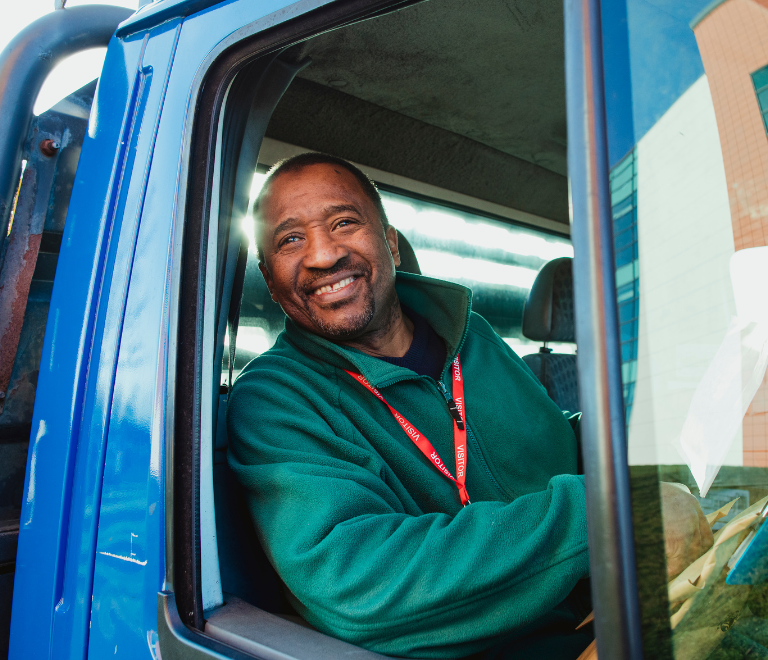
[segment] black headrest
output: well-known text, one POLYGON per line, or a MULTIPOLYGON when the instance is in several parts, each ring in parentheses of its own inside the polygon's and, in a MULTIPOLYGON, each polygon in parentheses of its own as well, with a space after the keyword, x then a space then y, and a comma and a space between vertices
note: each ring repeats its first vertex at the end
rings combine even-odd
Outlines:
POLYGON ((523 315, 522 334, 533 341, 547 342, 551 341, 564 342, 575 342, 572 267, 572 258, 562 257, 551 261, 544 265, 539 272, 527 299, 523 315))
POLYGON ((396 268, 397 271, 411 273, 420 275, 421 271, 414 251, 410 244, 403 234, 398 229, 397 233, 398 237, 398 243, 401 262, 400 266, 396 268))

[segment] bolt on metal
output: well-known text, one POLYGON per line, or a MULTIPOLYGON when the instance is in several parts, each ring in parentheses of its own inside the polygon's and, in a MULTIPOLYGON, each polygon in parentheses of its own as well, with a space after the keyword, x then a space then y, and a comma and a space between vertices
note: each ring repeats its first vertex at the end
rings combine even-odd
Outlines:
POLYGON ((59 142, 55 140, 50 139, 46 139, 40 142, 40 150, 42 154, 48 157, 54 157, 59 150, 61 146, 59 142))

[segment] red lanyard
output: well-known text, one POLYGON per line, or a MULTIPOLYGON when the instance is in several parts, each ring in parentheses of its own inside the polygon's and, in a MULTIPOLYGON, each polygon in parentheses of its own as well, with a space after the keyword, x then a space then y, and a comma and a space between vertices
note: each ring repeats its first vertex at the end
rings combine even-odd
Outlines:
POLYGON ((428 439, 422 434, 388 403, 378 390, 372 386, 362 375, 346 370, 348 374, 357 380, 388 407, 391 413, 414 443, 419 449, 437 469, 454 482, 458 488, 461 501, 464 506, 470 503, 468 494, 465 486, 466 474, 466 427, 464 419, 464 411, 465 405, 462 372, 458 355, 453 362, 452 369, 452 400, 445 392, 451 414, 454 419, 454 439, 457 473, 458 477, 454 478, 428 439))

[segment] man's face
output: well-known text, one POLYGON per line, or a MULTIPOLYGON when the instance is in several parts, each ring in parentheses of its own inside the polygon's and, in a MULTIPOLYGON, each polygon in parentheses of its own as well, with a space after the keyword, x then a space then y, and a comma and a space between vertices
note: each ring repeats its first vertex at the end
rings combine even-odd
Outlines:
POLYGON ((375 205, 366 195, 356 178, 344 168, 329 164, 315 164, 297 171, 283 174, 274 179, 261 205, 257 226, 263 261, 260 268, 272 296, 295 323, 314 333, 332 340, 352 340, 387 323, 397 298, 394 290, 395 266, 400 264, 396 230, 392 227, 384 231, 375 205))

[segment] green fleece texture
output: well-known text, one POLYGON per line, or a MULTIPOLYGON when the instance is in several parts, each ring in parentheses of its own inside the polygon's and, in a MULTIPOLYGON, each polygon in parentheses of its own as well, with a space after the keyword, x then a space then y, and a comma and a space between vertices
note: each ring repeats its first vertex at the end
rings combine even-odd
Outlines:
POLYGON ((416 275, 398 274, 396 285, 401 302, 422 314, 446 343, 448 356, 442 378, 450 392, 450 363, 459 352, 463 369, 469 444, 466 483, 472 504, 462 508, 455 484, 439 473, 408 437, 384 405, 343 370, 361 372, 433 445, 454 475, 453 423, 446 402, 433 379, 310 334, 289 321, 272 349, 252 361, 235 381, 227 414, 230 443, 229 464, 246 490, 250 511, 267 556, 283 580, 295 610, 321 631, 383 654, 416 658, 457 658, 519 637, 528 657, 576 657, 558 652, 547 633, 568 635, 583 614, 566 599, 578 581, 589 574, 584 479, 576 475, 577 447, 572 427, 524 363, 479 315, 471 312, 471 292, 465 287, 416 275), (544 641, 539 655, 529 642, 540 637, 544 641))

